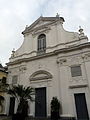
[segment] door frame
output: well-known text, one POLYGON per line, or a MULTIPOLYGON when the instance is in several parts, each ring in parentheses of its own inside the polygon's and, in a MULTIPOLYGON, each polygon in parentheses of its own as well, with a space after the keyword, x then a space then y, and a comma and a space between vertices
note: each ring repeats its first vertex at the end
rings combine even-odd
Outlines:
MULTIPOLYGON (((35 89, 45 88, 46 94, 46 116, 44 117, 47 117, 47 86, 41 86, 39 87, 35 87, 35 89)), ((34 116, 36 117, 36 112, 34 116)), ((35 110, 35 109, 34 108, 34 110, 35 110)))
POLYGON ((82 92, 77 92, 73 93, 74 104, 75 112, 76 116, 75 114, 77 120, 78 118, 77 111, 75 98, 75 94, 78 94, 76 95, 80 94, 84 94, 86 107, 88 116, 89 118, 89 115, 88 105, 87 98, 87 94, 84 92, 86 91, 82 92))
POLYGON ((78 88, 75 86, 71 88, 69 88, 70 95, 71 97, 70 96, 71 100, 70 98, 71 104, 71 110, 72 110, 71 114, 77 119, 77 116, 75 103, 74 94, 83 93, 85 93, 86 98, 87 106, 89 116, 90 118, 90 92, 87 86, 86 87, 82 86, 84 87, 78 87, 78 88))

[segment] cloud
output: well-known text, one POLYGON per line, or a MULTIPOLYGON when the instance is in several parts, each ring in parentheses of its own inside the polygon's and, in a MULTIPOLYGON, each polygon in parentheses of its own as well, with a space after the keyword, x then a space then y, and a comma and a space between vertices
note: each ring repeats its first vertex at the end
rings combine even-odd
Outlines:
POLYGON ((90 17, 89 13, 90 9, 89 4, 90 6, 90 1, 88 0, 67 0, 0 0, 0 46, 1 44, 0 51, 0 59, 4 65, 7 61, 8 62, 12 49, 15 48, 15 49, 19 48, 23 41, 23 36, 21 33, 24 29, 27 24, 29 25, 37 19, 41 14, 44 16, 55 16, 57 12, 62 16, 64 17, 66 22, 65 21, 64 28, 70 31, 78 31, 78 26, 80 26, 80 25, 84 28, 85 32, 89 37, 90 32, 89 34, 90 25, 89 20, 90 22, 90 17))

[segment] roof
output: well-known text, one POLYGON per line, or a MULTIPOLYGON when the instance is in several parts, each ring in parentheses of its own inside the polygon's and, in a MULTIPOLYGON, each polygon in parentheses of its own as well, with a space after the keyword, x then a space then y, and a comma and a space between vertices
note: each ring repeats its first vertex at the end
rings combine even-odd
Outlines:
POLYGON ((5 67, 4 68, 0 62, 0 71, 7 73, 7 71, 5 67))
POLYGON ((28 31, 30 30, 41 21, 45 22, 46 21, 54 22, 58 21, 65 22, 64 18, 62 17, 44 17, 40 16, 39 18, 28 27, 26 27, 24 31, 21 33, 24 34, 28 31))

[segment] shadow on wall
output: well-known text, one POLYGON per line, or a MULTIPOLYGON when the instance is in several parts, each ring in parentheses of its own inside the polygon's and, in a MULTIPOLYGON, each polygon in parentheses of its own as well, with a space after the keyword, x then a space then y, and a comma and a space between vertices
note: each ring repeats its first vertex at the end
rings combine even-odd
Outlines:
POLYGON ((0 96, 0 114, 3 114, 4 110, 4 104, 5 100, 3 96, 0 96))

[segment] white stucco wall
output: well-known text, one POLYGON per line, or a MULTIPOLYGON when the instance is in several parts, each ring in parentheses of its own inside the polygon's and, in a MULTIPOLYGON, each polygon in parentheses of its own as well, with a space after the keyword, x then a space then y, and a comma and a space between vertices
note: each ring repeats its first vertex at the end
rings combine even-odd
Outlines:
MULTIPOLYGON (((24 35, 24 41, 21 47, 17 50, 16 51, 14 55, 10 60, 11 65, 10 63, 8 66, 9 73, 8 77, 8 81, 11 85, 12 83, 12 76, 17 75, 18 75, 18 80, 17 84, 21 84, 25 86, 31 86, 35 88, 37 88, 46 87, 47 99, 47 116, 50 116, 50 104, 52 97, 57 96, 61 103, 62 109, 62 116, 72 116, 77 117, 76 112, 74 96, 75 93, 85 93, 87 104, 88 112, 90 117, 90 90, 89 92, 90 86, 90 79, 89 81, 90 75, 89 73, 90 69, 90 51, 89 47, 84 46, 86 47, 78 48, 83 45, 82 44, 82 43, 86 44, 88 40, 84 33, 79 33, 64 31, 63 26, 60 22, 56 22, 56 23, 48 25, 49 29, 43 32, 42 33, 42 28, 39 33, 35 34, 32 34, 35 32, 31 32, 29 33, 24 35), (38 57, 37 54, 37 39, 39 35, 44 33, 46 36, 46 47, 47 45, 46 52, 46 56, 38 57), (52 78, 33 81, 30 81, 30 76, 37 71, 39 71, 42 70, 46 71, 52 75, 52 78), (71 76, 71 71, 70 67, 73 65, 79 65, 81 66, 82 76, 74 77, 71 76), (68 51, 65 51, 66 47, 68 51), (56 53, 55 55, 55 51, 59 51, 56 53), (59 50, 63 50, 63 51, 60 52, 59 50), (34 59, 29 59, 32 58, 34 59)), ((35 116, 35 102, 33 103, 29 103, 30 106, 29 115, 35 116)))

